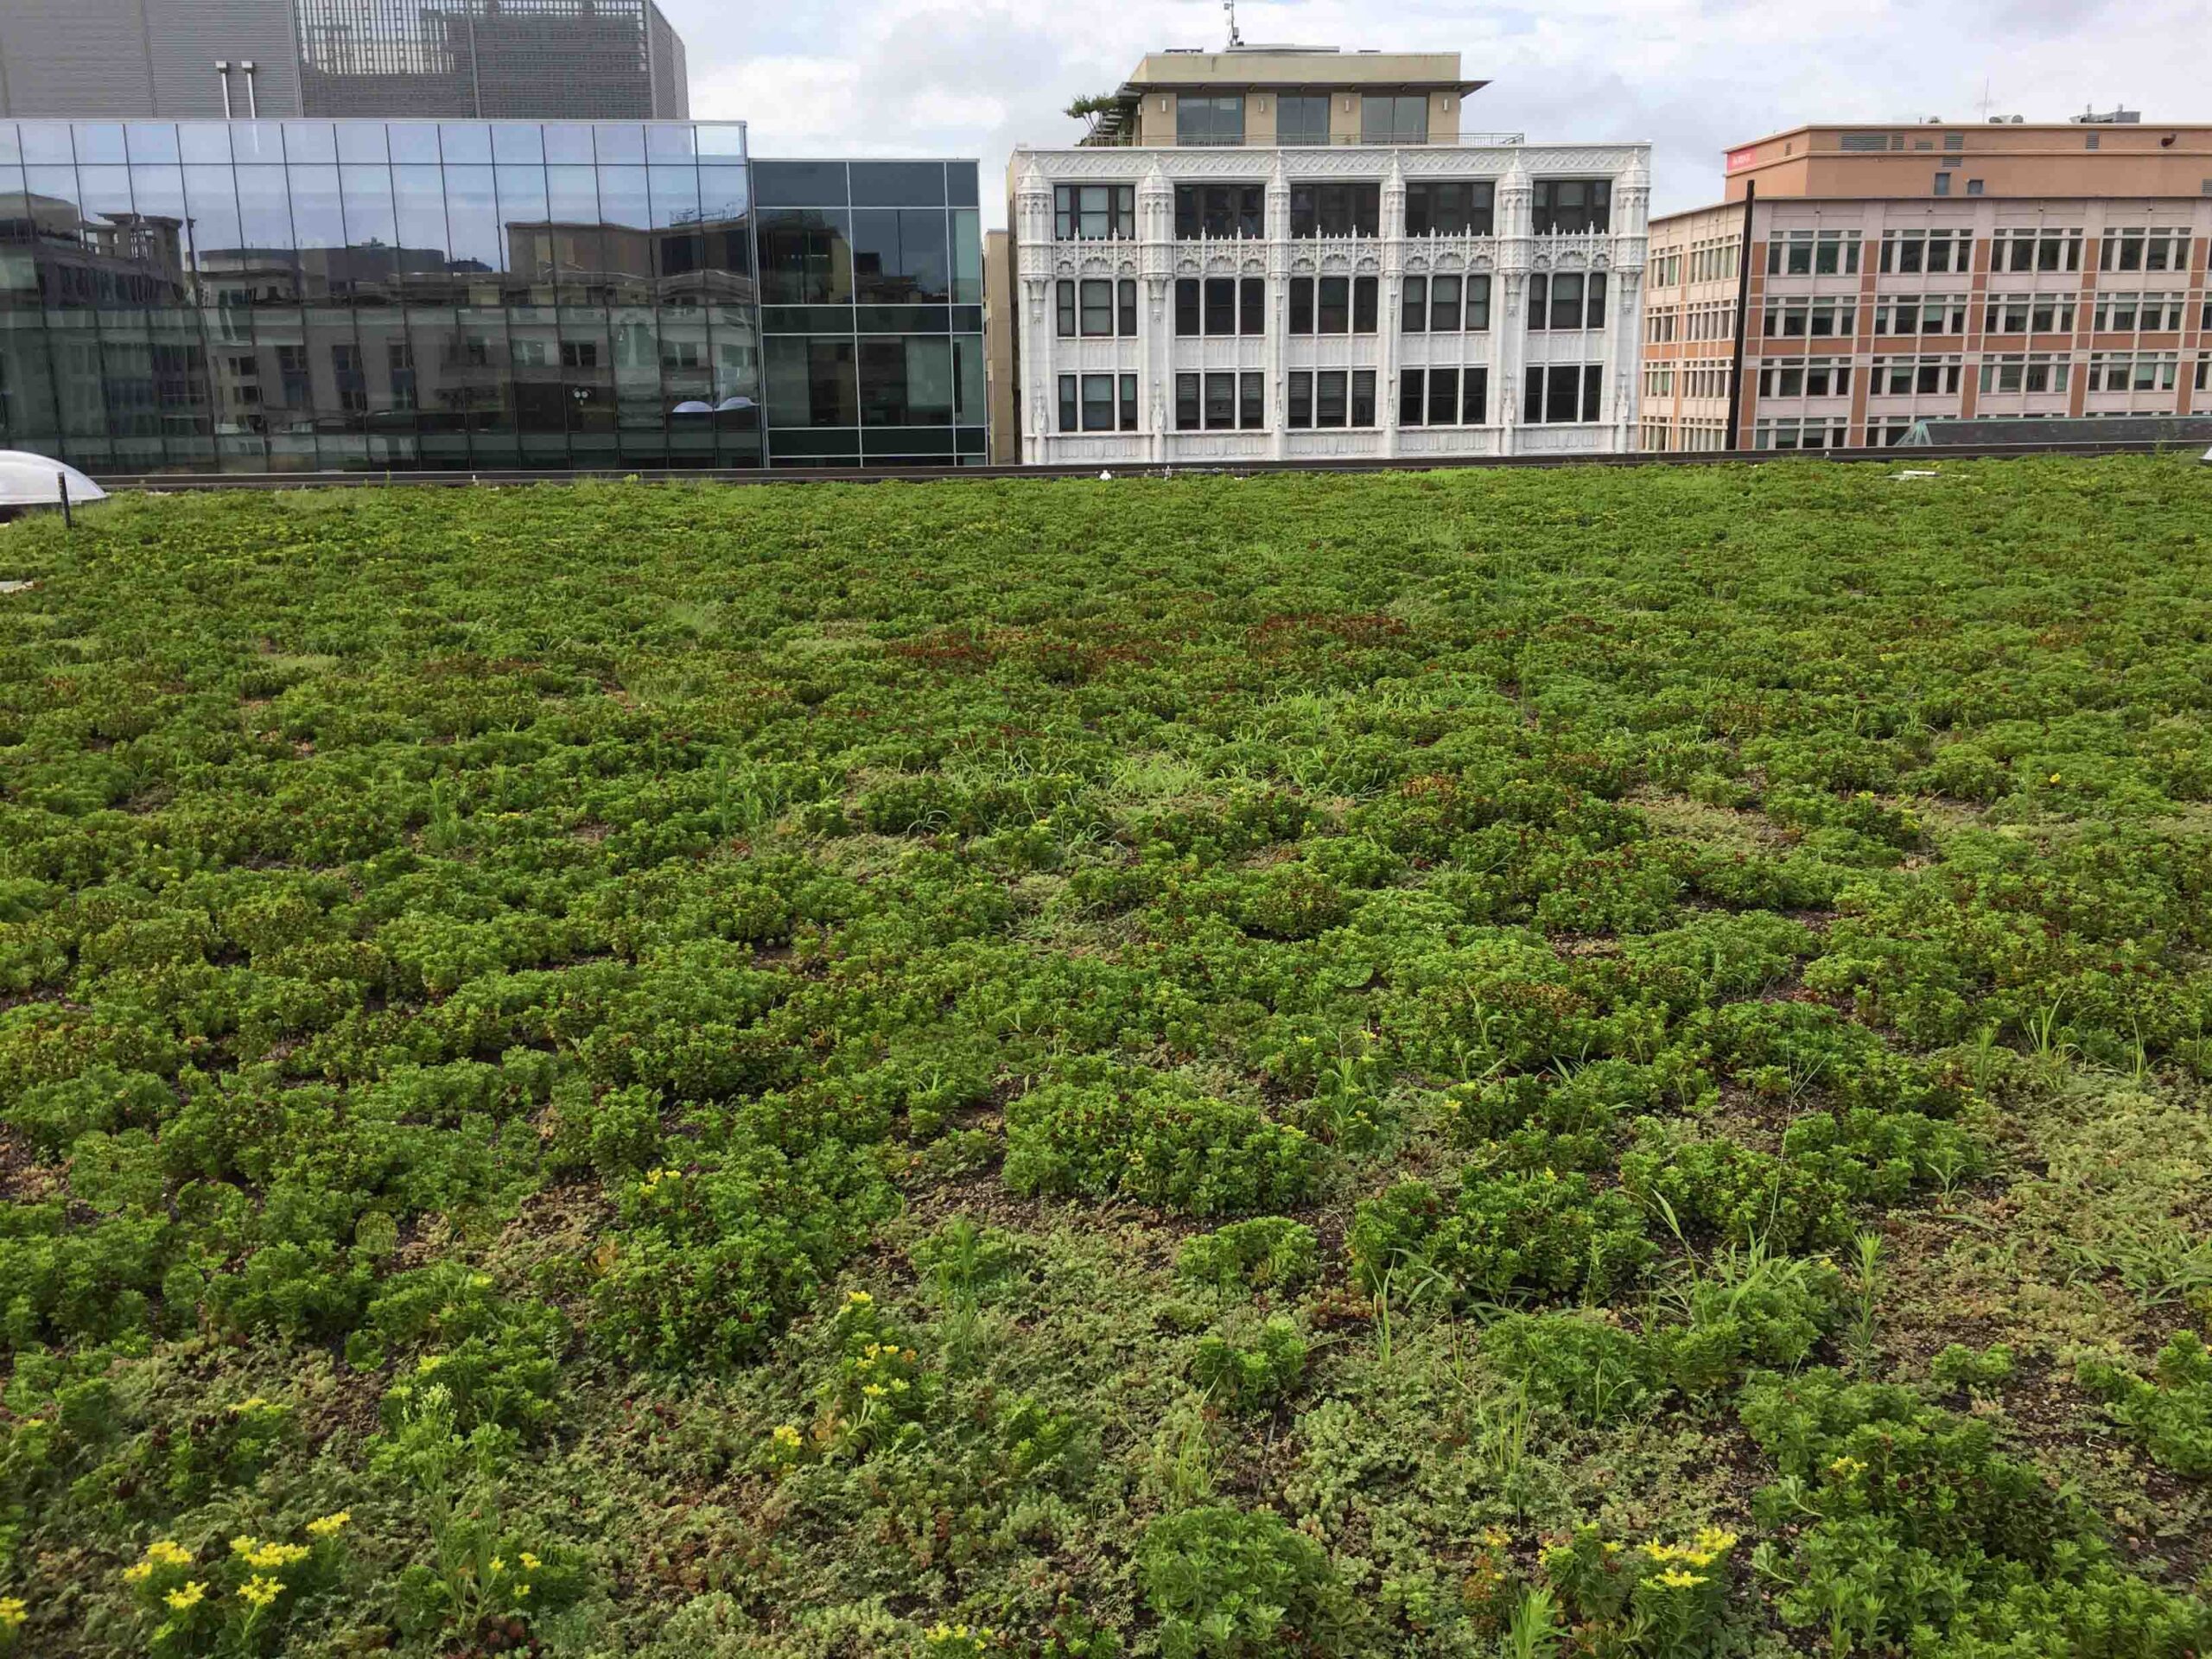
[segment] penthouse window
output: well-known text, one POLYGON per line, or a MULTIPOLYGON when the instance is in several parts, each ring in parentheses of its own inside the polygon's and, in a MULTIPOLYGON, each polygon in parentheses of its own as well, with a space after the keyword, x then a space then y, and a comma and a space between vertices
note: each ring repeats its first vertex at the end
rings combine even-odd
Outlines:
POLYGON ((1264 234, 1264 188, 1258 184, 1183 183, 1174 187, 1175 232, 1178 239, 1259 238, 1264 234))
POLYGON ((1767 273, 1770 276, 1857 274, 1860 268, 1862 237, 1859 232, 1828 232, 1805 230, 1774 233, 1768 245, 1767 273))
POLYGON ((2071 295, 2010 295, 1990 296, 1985 315, 1985 332, 1991 334, 2013 334, 2070 332, 2075 327, 2075 302, 2071 295))
POLYGON ((1606 277, 1604 272, 1561 272, 1549 275, 1535 274, 1529 278, 1529 327, 1533 331, 1580 330, 1604 327, 1606 277))
POLYGON ((2100 269, 2106 270, 2180 271, 2188 269, 2188 234, 2185 231, 2161 228, 2146 230, 2137 228, 2107 231, 2101 241, 2100 269))
POLYGON ((1179 336, 1256 335, 1265 334, 1265 279, 1259 277, 1178 278, 1175 289, 1175 334, 1179 336))
POLYGON ((1374 371, 1294 371, 1287 375, 1287 426, 1292 429, 1371 428, 1376 424, 1376 375, 1374 371))
POLYGON ((1373 334, 1377 331, 1378 279, 1373 276, 1291 277, 1288 287, 1288 333, 1293 335, 1319 334, 1373 334))
POLYGON ((1533 228, 1535 234, 1606 232, 1610 226, 1611 182, 1602 179, 1562 179, 1536 181, 1533 193, 1533 228))
POLYGON ((1548 424, 1588 423, 1599 420, 1602 398, 1602 365, 1562 365, 1529 367, 1524 374, 1523 424, 1548 424))
POLYGON ((1406 186, 1406 233, 1409 236, 1441 235, 1491 235, 1494 233, 1494 184, 1487 181, 1417 181, 1406 186))
POLYGON ((1847 432, 1847 419, 1840 416, 1828 417, 1763 420, 1756 423, 1753 448, 1763 450, 1786 451, 1840 448, 1845 444, 1847 432))
POLYGON ((2093 354, 2087 369, 2087 390, 2092 392, 2171 391, 2177 386, 2179 363, 2177 353, 2120 353, 2093 354))
POLYGON ((1486 274, 1465 276, 1440 275, 1431 277, 1408 276, 1403 279, 1402 296, 1402 332, 1408 334, 1476 332, 1486 331, 1490 326, 1491 277, 1486 274))
POLYGON ((1877 357, 1872 361, 1868 391, 1873 396, 1905 396, 1955 395, 1960 391, 1962 379, 1962 363, 1961 358, 1877 357))
POLYGON ((1428 101, 1426 94, 1368 94, 1362 100, 1362 143, 1369 144, 1425 144, 1428 139, 1428 101))
POLYGON ((2080 229, 2049 231, 2040 228, 1999 230, 1993 238, 1991 270, 2009 272, 2043 271, 2076 271, 2081 270, 2083 234, 2080 229))
POLYGON ((1239 146, 1245 142, 1244 99, 1241 94, 1203 95, 1184 93, 1177 100, 1177 143, 1182 146, 1239 146))
POLYGON ((1280 94, 1276 100, 1276 143, 1281 146, 1327 146, 1331 142, 1330 122, 1330 98, 1325 94, 1280 94))
POLYGON ((1291 233, 1294 238, 1372 236, 1379 234, 1380 188, 1378 183, 1348 182, 1344 183, 1293 183, 1290 192, 1291 233))
POLYGON ((1091 239, 1132 239, 1135 236, 1135 186, 1123 184, 1082 185, 1055 185, 1055 238, 1059 240, 1091 239))
POLYGON ((1881 246, 1879 270, 1883 274, 1942 273, 1965 273, 1970 269, 1972 233, 1964 230, 1903 230, 1885 232, 1881 246))

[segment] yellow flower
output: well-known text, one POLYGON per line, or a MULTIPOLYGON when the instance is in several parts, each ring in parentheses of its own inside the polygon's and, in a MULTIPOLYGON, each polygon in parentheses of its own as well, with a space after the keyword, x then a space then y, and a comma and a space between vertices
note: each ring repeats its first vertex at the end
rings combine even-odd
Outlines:
POLYGON ((125 1582, 135 1585, 143 1582, 150 1577, 153 1570, 153 1563, 143 1560, 124 1569, 121 1575, 125 1582))
POLYGON ((282 1582, 257 1573, 238 1587, 238 1594, 256 1610, 264 1609, 272 1604, 286 1587, 282 1582))
POLYGON ((203 1581, 193 1580, 168 1593, 164 1599, 167 1605, 175 1611, 184 1612, 199 1605, 204 1599, 207 1586, 203 1581))
POLYGON ((2053 785, 2058 785, 2062 781, 2062 777, 2060 773, 2054 772, 2049 776, 2049 783, 2053 785))
POLYGON ((541 1565, 540 1559, 529 1550, 519 1552, 518 1558, 524 1569, 528 1572, 535 1572, 541 1565))
POLYGON ((1864 1462, 1847 1455, 1837 1458, 1827 1466, 1829 1472, 1840 1480, 1850 1480, 1865 1472, 1867 1467, 1864 1462))
POLYGON ((518 1599, 525 1599, 531 1593, 531 1586, 527 1582, 523 1582, 517 1586, 515 1592, 518 1599))
POLYGON ((246 1413, 270 1408, 270 1402, 264 1397, 257 1395, 243 1402, 232 1404, 227 1409, 233 1414, 243 1414, 246 1413))
POLYGON ((881 1385, 870 1383, 864 1386, 862 1390, 864 1396, 870 1398, 882 1398, 888 1391, 881 1385))
POLYGON ((846 1302, 847 1306, 863 1306, 871 1304, 874 1299, 870 1294, 863 1290, 856 1290, 847 1293, 846 1302))
POLYGON ((159 1565, 186 1565, 193 1560, 193 1554, 171 1540, 159 1540, 149 1544, 145 1553, 147 1560, 159 1565))
POLYGON ((1707 1582, 1706 1577, 1671 1568, 1656 1576, 1654 1581, 1671 1589, 1688 1589, 1707 1582))
POLYGON ((325 1538, 334 1535, 350 1522, 350 1510, 340 1510, 310 1522, 306 1529, 311 1535, 320 1538, 325 1538))
POLYGON ((1716 1554, 1732 1548, 1738 1541, 1737 1534, 1707 1525, 1700 1529, 1696 1536, 1696 1542, 1700 1549, 1716 1554))
POLYGON ((0 1598, 0 1629, 14 1630, 20 1627, 28 1619, 27 1605, 22 1599, 16 1597, 0 1598))
POLYGON ((295 1564, 307 1558, 310 1552, 308 1546, 262 1541, 250 1536, 242 1535, 232 1540, 232 1548, 251 1569, 262 1570, 279 1568, 295 1564))
POLYGON ((445 1357, 441 1355, 424 1355, 418 1361, 418 1373, 428 1374, 435 1371, 445 1363, 445 1357))
POLYGON ((802 1438, 797 1427, 790 1423, 778 1426, 772 1432, 772 1438, 778 1446, 796 1451, 802 1443, 802 1438))
POLYGON ((505 1564, 503 1558, 495 1555, 488 1563, 489 1572, 492 1575, 496 1576, 505 1572, 505 1564))

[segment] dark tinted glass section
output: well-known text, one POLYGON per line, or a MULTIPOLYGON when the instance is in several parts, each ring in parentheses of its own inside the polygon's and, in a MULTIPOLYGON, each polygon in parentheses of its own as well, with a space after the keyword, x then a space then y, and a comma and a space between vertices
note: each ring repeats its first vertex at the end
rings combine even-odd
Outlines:
POLYGON ((849 163, 851 200, 855 207, 942 207, 946 205, 945 164, 938 162, 855 162, 849 163))
POLYGON ((1408 235, 1489 235, 1494 232, 1494 184, 1488 181, 1413 181, 1407 186, 1406 213, 1408 235))
POLYGON ((1533 229, 1537 234, 1608 232, 1610 222, 1610 181, 1600 179, 1567 179, 1536 181, 1533 192, 1533 229))
POLYGON ((1292 184, 1290 194, 1291 234, 1295 238, 1360 236, 1375 236, 1379 231, 1379 183, 1355 182, 1292 184))
POLYGON ((759 206, 843 207, 849 205, 846 163, 828 162, 754 161, 753 168, 755 198, 759 206))
POLYGON ((1179 238, 1256 238, 1264 234, 1264 188, 1257 184, 1179 184, 1175 187, 1176 236, 1179 238))

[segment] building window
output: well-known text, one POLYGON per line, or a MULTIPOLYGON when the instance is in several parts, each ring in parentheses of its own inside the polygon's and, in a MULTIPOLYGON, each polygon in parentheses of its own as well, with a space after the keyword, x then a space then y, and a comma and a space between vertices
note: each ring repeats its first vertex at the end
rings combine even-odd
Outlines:
POLYGON ((1856 275, 1860 270, 1862 238, 1859 232, 1801 230, 1774 233, 1769 243, 1766 270, 1769 276, 1856 275))
POLYGON ((1263 277, 1252 276, 1239 279, 1239 308, 1238 333, 1248 335, 1259 335, 1265 334, 1266 318, 1266 283, 1263 277))
POLYGON ((1362 100, 1362 143, 1368 144, 1426 144, 1428 137, 1428 100, 1426 94, 1368 94, 1362 100))
POLYGON ((1106 279, 1084 279, 1079 283, 1080 334, 1087 337, 1110 337, 1114 334, 1116 316, 1113 281, 1106 279))
POLYGON ((1198 95, 1185 93, 1179 96, 1177 111, 1177 143, 1183 146, 1238 146, 1244 143, 1244 99, 1241 94, 1198 95))
POLYGON ((1135 236, 1135 186, 1125 184, 1077 185, 1063 184, 1054 186, 1056 238, 1062 241, 1081 239, 1131 239, 1135 236))
POLYGON ((1079 377, 1072 374, 1065 374, 1058 377, 1059 432, 1072 433, 1080 431, 1080 409, 1078 398, 1079 377))
POLYGON ((1908 396, 1955 396, 1962 386, 1962 360, 1957 357, 1875 357, 1871 363, 1869 395, 1885 397, 1908 396))
POLYGON ((1886 232, 1882 241, 1879 269, 1883 274, 1944 273, 1965 274, 1969 270, 1973 234, 1966 230, 1910 230, 1886 232))
POLYGON ((1984 193, 1984 181, 1978 178, 1969 178, 1967 182, 1967 194, 1970 197, 1981 196, 1984 193))
POLYGON ((1376 332, 1379 283, 1377 277, 1295 276, 1289 281, 1288 332, 1293 335, 1368 334, 1376 332))
POLYGON ((1204 375, 1204 424, 1206 430, 1233 429, 1236 424, 1237 376, 1233 372, 1208 372, 1204 375))
POLYGON ((1260 238, 1264 234, 1264 188, 1257 184, 1182 183, 1174 188, 1175 235, 1179 239, 1260 238))
POLYGON ((1808 359, 1802 361, 1764 365, 1759 371, 1759 396, 1763 398, 1844 396, 1849 393, 1851 372, 1847 364, 1831 359, 1808 359))
POLYGON ((1263 376, 1259 371, 1241 372, 1238 378, 1238 426, 1243 429, 1256 429, 1264 426, 1263 376))
POLYGON ((1535 274, 1529 276, 1529 328, 1534 331, 1594 328, 1603 327, 1606 284, 1605 273, 1558 272, 1549 275, 1535 274))
POLYGON ((1602 394, 1602 365, 1529 366, 1524 378, 1523 423, 1530 425, 1585 423, 1599 421, 1602 394))
POLYGON ((2036 294, 1991 295, 1986 304, 1984 327, 1986 334, 2070 333, 2075 327, 2075 302, 2071 295, 2036 294))
POLYGON ((2068 390, 2071 366, 2067 359, 2049 355, 2007 355, 1986 359, 1980 367, 1980 391, 1984 394, 2012 393, 2063 393, 2068 390))
MULTIPOLYGON (((1872 308, 1872 331, 1876 335, 1937 334, 1963 334, 1966 331, 1969 302, 1966 295, 1878 298, 1872 308)), ((1769 306, 1769 334, 1773 334, 1774 307, 1769 306)), ((1783 331, 1785 334, 1796 331, 1787 327, 1783 331)))
POLYGON ((1138 429, 1139 417, 1138 376, 1133 372, 1119 375, 1119 427, 1122 432, 1134 432, 1138 429))
POLYGON ((1057 335, 1062 338, 1071 338, 1077 334, 1077 283, 1071 279, 1060 279, 1056 283, 1057 335))
POLYGON ((2166 228, 2107 230, 2101 240, 2100 269, 2105 270, 2183 271, 2188 268, 2189 249, 2188 232, 2166 228))
POLYGON ((1234 277, 1208 277, 1203 279, 1204 333, 1210 336, 1234 335, 1236 332, 1237 282, 1234 277))
POLYGON ((1081 394, 1083 428, 1084 431, 1109 431, 1114 429, 1116 422, 1116 377, 1110 374, 1085 374, 1081 377, 1082 384, 1081 394))
POLYGON ((2119 294, 2098 296, 2093 315, 2093 327, 2097 332, 2177 331, 2182 327, 2185 296, 2177 294, 2119 294))
POLYGON ((1533 226, 1535 234, 1606 232, 1610 224, 1610 181, 1599 179, 1538 180, 1533 188, 1533 226))
POLYGON ((1175 286, 1175 334, 1179 336, 1196 336, 1201 333, 1201 284, 1198 278, 1178 278, 1175 286))
POLYGON ((1755 428, 1753 448, 1762 450, 1792 451, 1842 448, 1847 438, 1848 421, 1840 416, 1831 417, 1789 418, 1758 421, 1755 428))
POLYGON ((1079 282, 1063 278, 1056 283, 1057 334, 1061 337, 1134 337, 1137 328, 1136 285, 1134 280, 1087 279, 1079 282))
POLYGON ((1330 123, 1330 98, 1325 94, 1293 94, 1278 95, 1276 102, 1276 143, 1281 146, 1326 146, 1331 143, 1330 123))
POLYGON ((1185 372, 1176 375, 1176 426, 1178 430, 1196 430, 1201 428, 1202 397, 1201 393, 1202 379, 1200 374, 1185 372))
POLYGON ((2177 353, 2094 353, 2088 366, 2086 385, 2089 392, 2175 391, 2178 384, 2179 361, 2177 353))
POLYGON ((1135 337, 1138 331, 1137 283, 1133 279, 1121 279, 1117 284, 1118 331, 1122 337, 1135 337))
POLYGON ((1450 235, 1491 235, 1494 232, 1494 184, 1488 181, 1413 181, 1406 187, 1406 234, 1409 236, 1450 235))
POLYGON ((2077 271, 2081 269, 2083 232, 2079 229, 2053 231, 2038 228, 1999 230, 1993 236, 1991 266, 1993 271, 2077 271))
POLYGON ((1379 183, 1293 183, 1290 194, 1291 233, 1294 238, 1372 236, 1379 234, 1379 183))
POLYGON ((1873 133, 1846 133, 1840 136, 1839 147, 1843 151, 1885 151, 1891 148, 1889 134, 1877 132, 1873 133))
POLYGON ((1293 429, 1311 429, 1314 428, 1372 428, 1376 423, 1376 377, 1373 370, 1334 371, 1294 371, 1287 376, 1287 425, 1293 429))
POLYGON ((1948 172, 1940 171, 1935 177, 1933 186, 1933 194, 1937 197, 1948 197, 1951 194, 1952 175, 1948 172))
MULTIPOLYGON (((1179 336, 1255 334, 1265 333, 1265 283, 1263 278, 1207 277, 1202 278, 1178 278, 1175 289, 1175 332, 1179 336)), ((1129 302, 1134 311, 1134 293, 1129 302)))

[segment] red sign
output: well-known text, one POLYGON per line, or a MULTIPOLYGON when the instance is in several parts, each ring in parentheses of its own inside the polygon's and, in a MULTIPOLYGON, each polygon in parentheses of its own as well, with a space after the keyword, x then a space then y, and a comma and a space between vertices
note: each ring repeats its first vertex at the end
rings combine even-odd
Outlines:
POLYGON ((1726 166, 1727 172, 1732 173, 1753 165, 1755 158, 1755 149, 1746 148, 1727 152, 1726 166))

